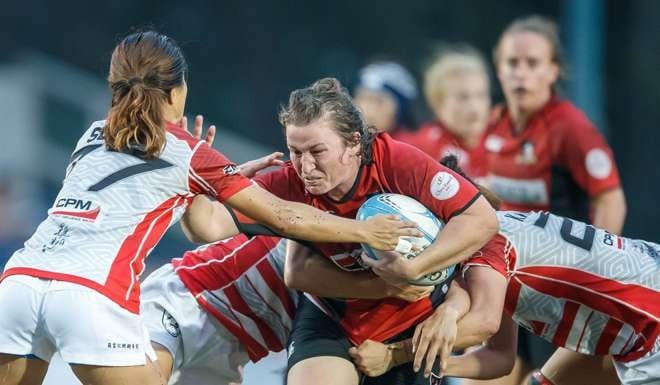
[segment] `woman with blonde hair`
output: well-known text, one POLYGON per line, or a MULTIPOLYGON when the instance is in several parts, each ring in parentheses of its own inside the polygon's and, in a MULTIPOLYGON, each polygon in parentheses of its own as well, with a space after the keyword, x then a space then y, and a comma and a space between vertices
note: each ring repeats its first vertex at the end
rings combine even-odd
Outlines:
POLYGON ((487 160, 482 141, 482 137, 488 123, 490 103, 489 77, 485 60, 476 49, 468 45, 455 45, 446 47, 437 54, 425 72, 424 81, 424 91, 428 105, 436 119, 423 125, 418 132, 402 140, 419 148, 437 160, 449 155, 456 155, 462 168, 472 177, 481 178, 487 174, 487 160))

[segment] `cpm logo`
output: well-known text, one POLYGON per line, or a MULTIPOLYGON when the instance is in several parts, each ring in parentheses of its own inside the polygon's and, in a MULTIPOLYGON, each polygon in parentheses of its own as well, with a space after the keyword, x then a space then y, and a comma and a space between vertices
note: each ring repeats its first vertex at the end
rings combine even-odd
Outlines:
POLYGON ((55 206, 58 208, 70 208, 82 210, 91 210, 92 201, 87 200, 87 201, 79 199, 69 198, 62 198, 57 201, 55 206))
POLYGON ((71 198, 60 198, 55 203, 55 207, 48 213, 52 215, 60 215, 85 221, 95 221, 100 213, 100 206, 96 205, 90 200, 86 200, 71 198), (96 208, 92 209, 93 204, 96 208))

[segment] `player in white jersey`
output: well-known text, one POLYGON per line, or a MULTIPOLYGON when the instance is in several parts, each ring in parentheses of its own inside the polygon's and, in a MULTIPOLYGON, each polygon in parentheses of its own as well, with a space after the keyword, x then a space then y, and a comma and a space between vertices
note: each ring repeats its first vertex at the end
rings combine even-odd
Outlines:
POLYGON ((419 234, 411 223, 404 223, 392 217, 382 217, 368 223, 339 218, 303 204, 284 201, 253 184, 238 172, 238 167, 203 141, 197 139, 172 122, 181 122, 187 94, 185 60, 177 45, 168 37, 150 31, 131 34, 122 40, 113 51, 108 80, 112 93, 112 104, 106 121, 94 122, 77 143, 61 190, 47 216, 24 246, 11 257, 0 279, 0 376, 6 385, 41 383, 51 356, 58 351, 84 384, 162 383, 152 362, 153 354, 139 312, 139 280, 147 256, 170 225, 178 221, 195 195, 209 194, 283 234, 316 241, 367 242, 378 248, 394 249, 401 235, 419 234))
MULTIPOLYGON (((284 268, 287 240, 279 237, 262 235, 250 236, 241 234, 188 252, 152 273, 143 283, 141 297, 141 311, 158 357, 158 364, 164 377, 171 384, 225 384, 242 381, 239 367, 249 360, 256 362, 272 351, 277 352, 285 348, 298 302, 298 293, 286 287, 284 280, 284 268)), ((425 287, 392 287, 370 273, 357 274, 340 270, 323 258, 310 254, 306 264, 306 273, 315 278, 316 282, 326 282, 322 288, 311 288, 314 294, 342 296, 355 293, 369 297, 396 297, 413 301, 430 292, 425 287)), ((228 212, 223 210, 227 234, 238 231, 228 212)), ((196 234, 205 230, 186 225, 184 229, 191 238, 198 240, 196 234)), ((250 234, 249 226, 242 226, 241 231, 250 234)), ((195 203, 190 208, 193 212, 201 207, 195 203)))
MULTIPOLYGON (((464 264, 464 274, 473 300, 471 309, 458 323, 458 336, 454 346, 461 349, 483 339, 484 313, 496 314, 497 307, 504 308, 504 316, 499 330, 483 348, 457 357, 446 357, 444 375, 484 379, 501 377, 513 366, 517 329, 512 326, 515 322, 557 346, 586 355, 613 356, 619 380, 625 384, 660 384, 660 244, 620 237, 583 223, 544 212, 528 213, 505 211, 497 213, 501 231, 476 255, 464 264)), ((604 374, 590 372, 581 366, 567 374, 566 368, 554 366, 550 373, 547 363, 533 381, 539 384, 602 383, 598 378, 604 374)), ((419 366, 427 351, 438 352, 435 348, 427 350, 428 342, 413 338, 412 344, 418 346, 416 361, 419 366)))

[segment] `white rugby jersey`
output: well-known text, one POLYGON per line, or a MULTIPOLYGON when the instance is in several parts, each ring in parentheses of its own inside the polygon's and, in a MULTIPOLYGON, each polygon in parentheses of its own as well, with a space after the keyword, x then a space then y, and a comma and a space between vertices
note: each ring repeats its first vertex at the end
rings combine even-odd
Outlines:
POLYGON ((253 362, 257 361, 272 351, 276 352, 284 349, 291 330, 298 299, 296 291, 288 289, 284 283, 283 275, 286 250, 286 238, 263 236, 248 237, 242 234, 186 253, 182 257, 171 261, 180 279, 195 297, 202 308, 215 318, 243 344, 253 362))
POLYGON ((221 154, 202 141, 194 138, 182 128, 171 124, 167 124, 166 143, 158 158, 146 160, 140 157, 138 152, 132 154, 107 150, 102 133, 106 121, 97 121, 83 134, 72 155, 62 187, 46 218, 25 245, 10 258, 0 279, 16 274, 68 281, 87 286, 107 296, 121 306, 135 313, 139 313, 139 278, 145 267, 145 259, 171 225, 180 219, 188 203, 196 193, 210 194, 222 201, 249 185, 250 181, 237 173, 237 167, 221 154))
POLYGON ((528 213, 506 211, 497 213, 501 232, 483 248, 479 254, 468 261, 466 265, 489 265, 504 274, 508 279, 505 309, 518 324, 556 345, 585 354, 600 355, 610 354, 624 361, 636 359, 659 347, 657 341, 660 330, 660 245, 648 242, 620 237, 581 222, 543 212, 528 213))

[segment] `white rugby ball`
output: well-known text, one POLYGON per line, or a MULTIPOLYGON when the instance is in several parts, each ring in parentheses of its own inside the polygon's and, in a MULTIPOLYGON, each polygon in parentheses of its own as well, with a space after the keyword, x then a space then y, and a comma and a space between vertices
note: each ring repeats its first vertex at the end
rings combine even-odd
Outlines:
MULTIPOLYGON (((413 237, 405 237, 404 239, 416 246, 417 251, 413 251, 403 254, 404 258, 410 259, 414 258, 429 245, 434 241, 437 235, 444 225, 433 213, 422 204, 415 199, 399 194, 387 193, 373 196, 363 203, 358 211, 357 216, 357 220, 366 220, 376 215, 387 214, 393 214, 405 219, 417 223, 418 229, 425 235, 421 238, 413 237)), ((442 270, 427 275, 417 280, 411 281, 410 284, 432 286, 438 285, 450 280, 453 276, 456 266, 452 265, 442 270)), ((381 250, 374 249, 365 244, 361 244, 363 249, 372 259, 380 259, 381 250)))

